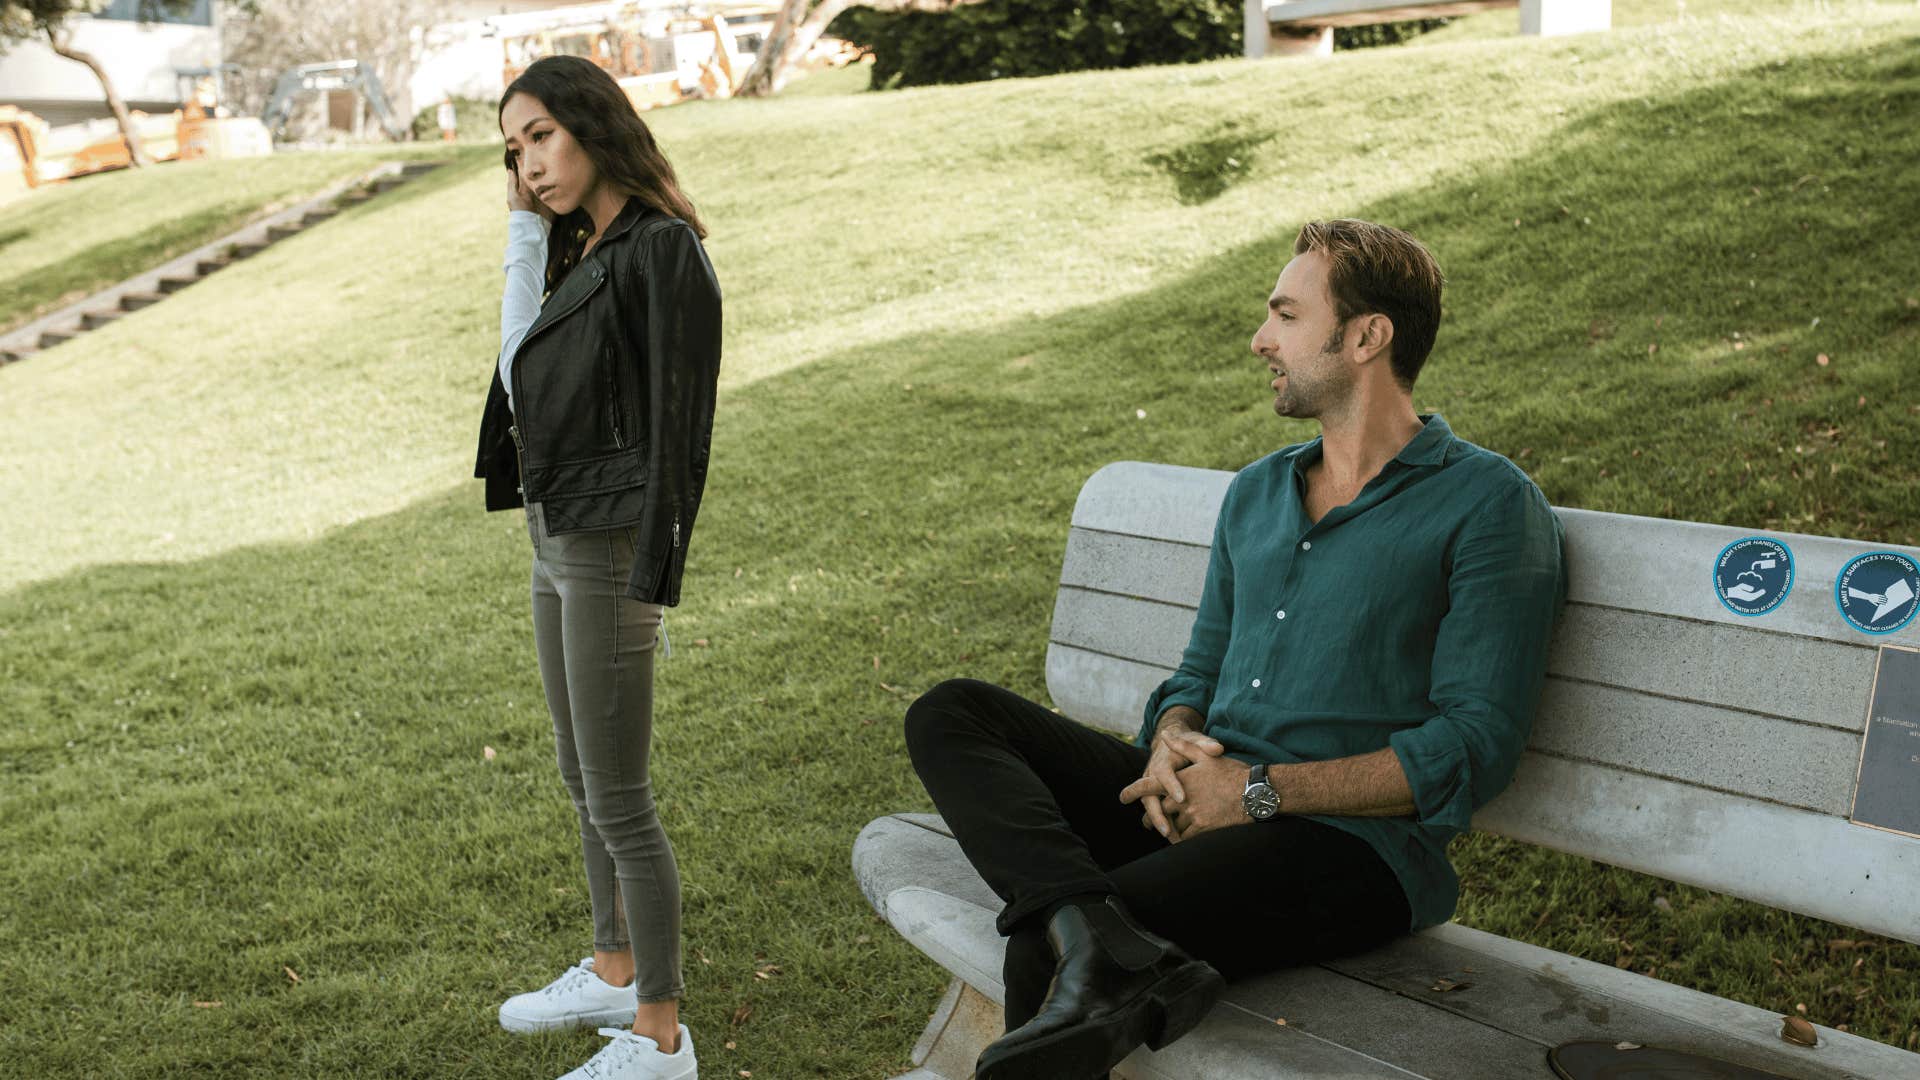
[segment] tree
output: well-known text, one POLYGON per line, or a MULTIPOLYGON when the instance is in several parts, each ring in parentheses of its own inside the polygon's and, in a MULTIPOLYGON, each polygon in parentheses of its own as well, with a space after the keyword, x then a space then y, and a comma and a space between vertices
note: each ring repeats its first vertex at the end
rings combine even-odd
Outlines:
MULTIPOLYGON (((131 162, 136 167, 151 163, 127 110, 107 73, 95 57, 73 47, 67 20, 74 14, 93 14, 106 6, 108 0, 0 0, 0 52, 15 42, 44 36, 55 54, 86 65, 100 81, 107 105, 114 115, 127 145, 131 162)), ((142 23, 157 21, 163 14, 182 15, 192 8, 195 0, 140 0, 138 12, 142 23)), ((229 0, 242 10, 254 10, 257 0, 229 0)))
POLYGON ((783 88, 792 70, 808 52, 834 19, 850 7, 859 6, 886 12, 944 13, 981 0, 782 0, 781 7, 752 65, 733 95, 750 97, 769 96, 783 88))

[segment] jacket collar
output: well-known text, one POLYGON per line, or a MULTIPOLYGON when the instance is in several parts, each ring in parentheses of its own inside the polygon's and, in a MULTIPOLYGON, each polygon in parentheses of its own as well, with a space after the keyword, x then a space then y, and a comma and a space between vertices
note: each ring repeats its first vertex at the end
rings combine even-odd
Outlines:
POLYGON ((618 238, 651 212, 651 208, 647 206, 636 196, 629 196, 601 239, 595 246, 596 251, 611 241, 618 238))

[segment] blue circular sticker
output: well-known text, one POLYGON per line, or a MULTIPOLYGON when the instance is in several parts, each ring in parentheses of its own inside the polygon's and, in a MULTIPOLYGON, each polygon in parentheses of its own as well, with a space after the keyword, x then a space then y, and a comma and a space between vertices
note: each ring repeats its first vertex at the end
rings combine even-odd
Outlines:
POLYGON ((1794 569, 1792 552, 1782 541, 1766 537, 1749 537, 1734 542, 1723 548, 1714 565, 1714 583, 1717 596, 1730 611, 1743 616, 1759 616, 1771 612, 1783 603, 1793 585, 1794 569))
POLYGON ((1855 628, 1868 634, 1886 634, 1899 630, 1912 620, 1920 603, 1920 567, 1908 556, 1894 552, 1871 552, 1857 556, 1846 563, 1836 580, 1835 597, 1842 617, 1855 628))

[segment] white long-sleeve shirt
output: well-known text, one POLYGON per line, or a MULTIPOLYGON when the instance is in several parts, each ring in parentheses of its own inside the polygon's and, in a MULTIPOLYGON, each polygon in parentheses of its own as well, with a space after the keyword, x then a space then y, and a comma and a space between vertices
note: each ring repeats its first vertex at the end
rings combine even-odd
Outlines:
POLYGON ((506 276, 501 309, 501 351, 497 362, 502 383, 507 392, 509 409, 513 409, 511 369, 514 353, 539 314, 546 260, 549 224, 538 212, 516 210, 508 212, 508 237, 503 268, 506 276))

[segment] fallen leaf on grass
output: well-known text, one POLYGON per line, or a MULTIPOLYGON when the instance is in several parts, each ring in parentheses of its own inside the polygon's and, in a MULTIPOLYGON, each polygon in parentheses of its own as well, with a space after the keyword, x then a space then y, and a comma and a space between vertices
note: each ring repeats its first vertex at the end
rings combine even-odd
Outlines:
POLYGON ((1818 366, 1828 366, 1830 362, 1830 357, 1826 354, 1822 353, 1817 355, 1815 361, 1818 366))
POLYGON ((744 1023, 751 1015, 753 1010, 751 1004, 741 1004, 733 1013, 730 1023, 734 1026, 738 1026, 744 1023))
POLYGON ((693 643, 696 647, 707 648, 710 644, 709 639, 703 638, 695 639, 693 643))
POLYGON ((298 984, 302 981, 300 976, 289 966, 283 966, 283 970, 293 984, 298 984))
POLYGON ((490 762, 496 758, 496 750, 488 744, 483 747, 483 759, 490 762))
POLYGON ((731 1051, 737 1049, 737 1045, 735 1041, 729 1040, 724 1045, 725 1048, 731 1051))
POLYGON ((223 1002, 218 1000, 206 1001, 200 1001, 196 1000, 191 1003, 193 1007, 205 1009, 218 1008, 223 1007, 223 1002))

